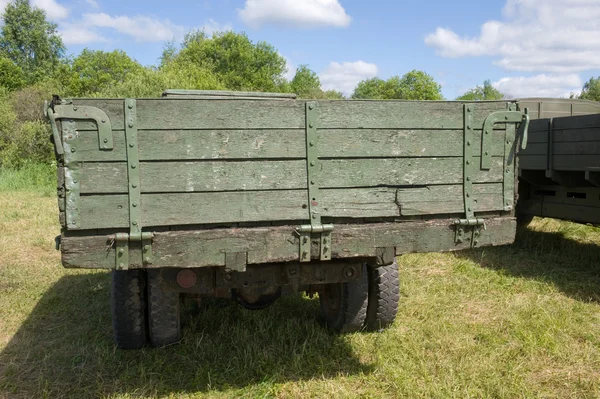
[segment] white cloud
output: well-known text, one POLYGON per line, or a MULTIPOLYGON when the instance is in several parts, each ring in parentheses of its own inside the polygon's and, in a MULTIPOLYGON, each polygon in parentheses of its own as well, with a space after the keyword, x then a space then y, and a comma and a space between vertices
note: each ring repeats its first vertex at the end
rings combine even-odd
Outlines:
POLYGON ((210 36, 211 35, 218 32, 230 31, 233 30, 232 24, 228 23, 224 24, 220 24, 214 20, 213 19, 209 19, 201 28, 206 34, 210 36))
POLYGON ((69 10, 65 7, 54 0, 34 0, 30 3, 34 6, 44 10, 48 18, 52 20, 58 20, 66 18, 69 14, 69 10))
POLYGON ((95 0, 85 0, 91 7, 96 9, 100 8, 98 2, 95 0))
POLYGON ((445 57, 492 56, 498 58, 494 63, 508 70, 547 72, 555 74, 566 74, 600 68, 600 0, 507 0, 503 11, 504 21, 486 21, 481 27, 479 35, 475 37, 462 36, 449 29, 438 27, 435 32, 426 36, 425 43, 437 49, 438 54, 445 57))
MULTIPOLYGON (((69 10, 64 6, 60 4, 54 0, 32 0, 31 3, 32 6, 39 8, 45 11, 48 19, 54 20, 58 20, 66 18, 69 14, 69 10)), ((5 8, 13 0, 0 0, 0 13, 3 13, 5 8)))
POLYGON ((583 84, 582 80, 577 74, 557 75, 552 75, 540 74, 540 75, 529 77, 505 77, 491 84, 509 98, 542 97, 547 97, 558 98, 563 97, 568 98, 571 93, 579 93, 583 84))
POLYGON ((352 92, 358 83, 362 80, 377 76, 378 70, 377 66, 372 63, 367 63, 359 60, 354 62, 345 62, 341 63, 335 62, 331 62, 327 68, 319 76, 323 90, 336 90, 348 95, 352 92))
POLYGON ((244 23, 253 28, 259 28, 263 25, 268 24, 306 28, 325 27, 329 26, 336 27, 348 27, 352 19, 337 0, 246 0, 245 5, 243 9, 238 9, 238 14, 244 23))
POLYGON ((294 78, 296 71, 296 67, 287 56, 283 56, 286 62, 286 66, 287 71, 284 75, 285 78, 289 81, 290 81, 294 78))
POLYGON ((133 37, 137 41, 142 42, 167 41, 183 35, 185 31, 184 27, 172 23, 168 20, 162 20, 140 15, 132 17, 126 16, 111 16, 105 13, 89 13, 83 15, 83 25, 100 28, 110 28, 115 30, 120 33, 133 37))
POLYGON ((63 24, 59 31, 60 35, 61 35, 63 40, 66 45, 78 45, 92 43, 96 43, 105 42, 109 40, 97 32, 88 28, 85 26, 77 25, 63 24))

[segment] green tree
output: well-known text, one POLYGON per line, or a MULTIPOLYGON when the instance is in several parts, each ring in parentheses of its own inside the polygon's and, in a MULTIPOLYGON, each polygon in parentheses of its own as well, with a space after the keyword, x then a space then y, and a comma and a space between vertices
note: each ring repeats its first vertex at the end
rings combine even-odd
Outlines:
POLYGON ((581 99, 597 101, 600 101, 600 77, 596 78, 591 77, 589 81, 584 84, 582 91, 579 97, 581 99))
POLYGON ((455 100, 468 101, 472 101, 495 100, 501 100, 505 97, 501 92, 492 86, 490 80, 485 80, 483 86, 478 85, 461 96, 460 96, 455 100))
POLYGON ((289 84, 292 92, 303 98, 317 97, 321 91, 321 87, 320 80, 317 74, 308 67, 308 65, 300 65, 296 70, 296 74, 289 84))
POLYGON ((25 85, 25 77, 22 69, 17 66, 13 61, 5 57, 0 57, 0 86, 10 91, 17 90, 21 88, 25 85))
POLYGON ((15 0, 14 3, 8 3, 2 16, 4 23, 0 32, 0 51, 23 71, 26 81, 30 84, 44 79, 51 75, 64 56, 65 48, 61 38, 57 32, 57 25, 46 20, 45 12, 38 8, 31 7, 28 0, 15 0))
POLYGON ((210 39, 203 31, 197 31, 186 35, 181 48, 175 56, 169 49, 164 55, 164 58, 176 64, 181 63, 183 68, 191 64, 208 69, 217 75, 222 83, 230 90, 243 90, 276 91, 285 80, 283 76, 286 70, 286 61, 270 44, 263 42, 253 43, 246 34, 230 32, 216 33, 210 39))
POLYGON ((84 49, 72 62, 70 66, 66 67, 60 74, 67 95, 76 97, 89 96, 124 82, 127 77, 140 73, 143 68, 140 64, 133 60, 123 51, 119 50, 115 50, 111 52, 84 49))
POLYGON ((386 80, 376 77, 359 82, 352 95, 352 99, 395 99, 418 100, 439 100, 443 99, 441 92, 441 85, 435 82, 433 77, 422 71, 413 70, 400 77, 394 76, 386 80))

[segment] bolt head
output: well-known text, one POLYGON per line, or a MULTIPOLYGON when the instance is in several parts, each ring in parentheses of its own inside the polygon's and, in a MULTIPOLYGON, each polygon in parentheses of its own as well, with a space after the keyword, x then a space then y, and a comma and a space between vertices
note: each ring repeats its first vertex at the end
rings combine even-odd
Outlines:
POLYGON ((103 141, 105 143, 109 142, 107 141, 109 140, 105 138, 103 141))
POLYGON ((124 253, 124 249, 122 248, 120 248, 118 252, 120 253, 118 254, 123 254, 124 253))
POLYGON ((75 148, 71 148, 71 152, 73 153, 77 150, 75 148))

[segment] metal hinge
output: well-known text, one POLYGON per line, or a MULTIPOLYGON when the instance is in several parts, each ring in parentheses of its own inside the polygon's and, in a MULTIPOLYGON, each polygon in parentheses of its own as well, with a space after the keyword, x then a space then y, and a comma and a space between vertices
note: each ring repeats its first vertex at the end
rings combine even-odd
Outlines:
POLYGON ((466 241, 470 241, 472 247, 478 245, 478 240, 482 230, 486 230, 485 220, 481 218, 475 218, 471 219, 458 219, 454 222, 455 230, 455 243, 458 244, 463 243, 466 241))
POLYGON ((120 233, 115 234, 114 241, 116 252, 116 257, 115 261, 117 270, 127 270, 129 267, 129 249, 133 242, 141 243, 142 257, 142 261, 143 265, 149 264, 153 264, 152 247, 152 243, 153 233, 149 232, 136 234, 120 233))

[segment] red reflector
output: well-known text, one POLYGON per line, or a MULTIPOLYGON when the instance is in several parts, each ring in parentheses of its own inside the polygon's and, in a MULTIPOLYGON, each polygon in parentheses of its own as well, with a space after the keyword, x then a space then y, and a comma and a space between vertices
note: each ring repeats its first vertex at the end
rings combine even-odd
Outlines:
POLYGON ((189 288, 195 285, 197 280, 197 278, 196 273, 192 270, 188 269, 184 269, 180 271, 179 271, 177 275, 177 283, 183 288, 189 288))

